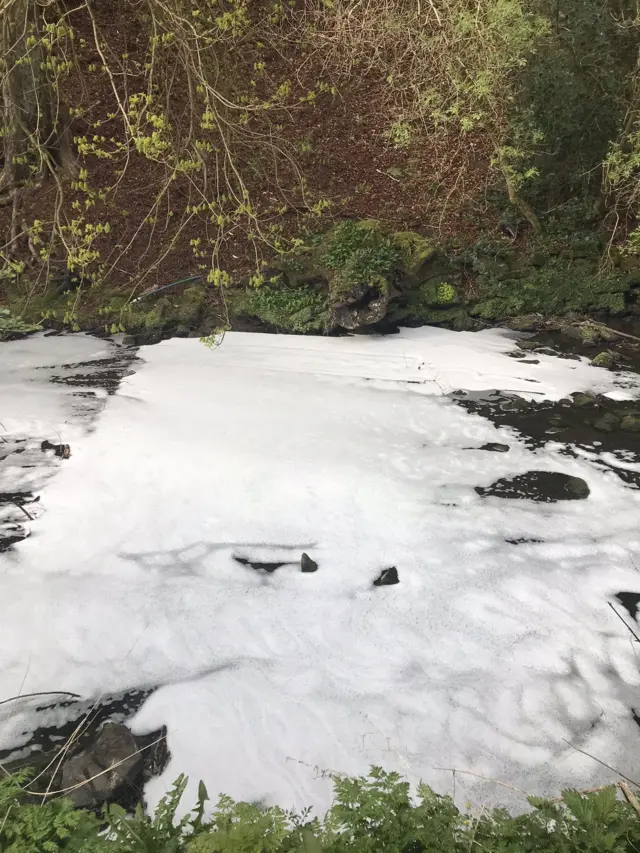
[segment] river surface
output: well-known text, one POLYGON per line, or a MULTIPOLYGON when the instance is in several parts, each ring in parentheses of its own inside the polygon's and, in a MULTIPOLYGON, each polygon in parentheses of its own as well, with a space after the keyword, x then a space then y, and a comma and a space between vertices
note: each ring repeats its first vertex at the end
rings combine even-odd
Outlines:
MULTIPOLYGON (((181 771, 191 777, 185 807, 190 806, 201 777, 212 794, 321 810, 331 801, 331 774, 356 774, 378 764, 472 803, 526 807, 522 793, 556 795, 562 787, 591 787, 615 778, 596 758, 633 777, 640 762, 640 672, 635 618, 640 597, 640 432, 634 427, 640 395, 640 376, 593 367, 585 359, 519 349, 515 335, 502 331, 456 333, 430 327, 385 337, 323 338, 230 333, 214 351, 193 340, 173 340, 139 350, 85 336, 34 336, 0 346, 0 700, 37 692, 70 691, 86 705, 118 696, 116 712, 139 734, 167 726, 171 762, 145 790, 151 807, 181 771)), ((26 697, 0 704, 0 748, 5 756, 46 748, 64 737, 75 702, 26 697)))

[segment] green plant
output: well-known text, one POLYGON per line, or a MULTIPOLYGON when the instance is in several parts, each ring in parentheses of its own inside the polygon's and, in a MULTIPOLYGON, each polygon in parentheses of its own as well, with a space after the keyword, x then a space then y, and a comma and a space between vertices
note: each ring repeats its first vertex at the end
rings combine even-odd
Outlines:
POLYGON ((253 316, 278 329, 298 333, 320 332, 325 330, 328 316, 328 308, 326 294, 312 286, 303 286, 294 288, 284 287, 271 288, 267 285, 262 285, 240 296, 234 307, 236 312, 253 316))
POLYGON ((629 288, 628 278, 621 275, 607 275, 600 272, 595 264, 588 265, 576 264, 572 266, 553 257, 541 268, 529 268, 524 271, 524 277, 511 278, 507 273, 502 280, 490 276, 482 281, 483 297, 470 311, 475 315, 492 320, 525 314, 536 313, 547 316, 561 315, 573 312, 580 314, 598 311, 620 314, 625 310, 625 301, 629 288))
POLYGON ((35 331, 41 327, 37 324, 28 322, 24 320, 19 316, 14 315, 10 309, 6 308, 0 308, 0 333, 5 332, 26 332, 35 331))
POLYGON ((129 816, 123 808, 117 805, 112 805, 104 812, 108 823, 108 837, 112 850, 124 853, 177 853, 184 848, 186 838, 198 833, 202 827, 205 803, 208 799, 206 788, 201 781, 199 788, 197 805, 194 810, 177 822, 176 813, 188 781, 182 774, 174 783, 171 790, 161 800, 153 816, 145 815, 140 804, 133 815, 129 816))
POLYGON ((339 299, 341 295, 358 286, 374 287, 383 292, 387 292, 390 281, 401 268, 401 254, 393 244, 393 240, 378 223, 370 221, 356 222, 349 220, 340 224, 329 233, 325 249, 320 259, 331 272, 330 290, 333 298, 339 299))
POLYGON ((105 841, 99 836, 100 824, 96 817, 84 810, 75 810, 70 800, 64 799, 49 800, 45 805, 27 803, 22 790, 32 774, 28 771, 23 771, 17 774, 0 778, 0 850, 4 853, 68 853, 97 853, 108 849, 105 841))
POLYGON ((588 793, 569 790, 556 800, 529 797, 530 811, 512 817, 503 809, 483 809, 475 813, 461 812, 450 797, 440 795, 421 783, 415 793, 399 775, 374 767, 366 777, 334 777, 334 802, 323 818, 311 818, 308 809, 301 813, 235 801, 223 795, 210 815, 206 815, 207 790, 201 782, 196 807, 179 821, 176 817, 186 780, 181 776, 158 806, 155 815, 147 815, 139 808, 132 817, 113 805, 106 812, 107 830, 102 833, 98 819, 82 810, 74 811, 67 800, 50 800, 39 806, 26 804, 22 790, 27 773, 0 780, 0 848, 3 853, 207 853, 401 853, 543 853, 636 853, 640 842, 640 823, 636 796, 625 782, 588 793), (619 790, 628 801, 617 800, 619 790))

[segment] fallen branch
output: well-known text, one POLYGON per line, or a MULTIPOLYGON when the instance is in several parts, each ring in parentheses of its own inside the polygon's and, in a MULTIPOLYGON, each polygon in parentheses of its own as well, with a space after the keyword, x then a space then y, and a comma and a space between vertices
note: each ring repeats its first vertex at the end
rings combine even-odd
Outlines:
POLYGON ((14 501, 11 501, 11 503, 23 512, 27 517, 30 521, 33 521, 34 519, 23 506, 14 501))
MULTIPOLYGON (((578 752, 595 761, 601 765, 637 788, 640 788, 640 784, 627 776, 620 771, 595 756, 594 756, 582 749, 574 745, 564 738, 563 737, 564 742, 569 746, 578 752)), ((615 785, 619 783, 611 783, 615 785)))
POLYGON ((585 321, 584 323, 578 324, 582 326, 585 325, 589 325, 598 328, 603 329, 610 333, 623 338, 632 340, 636 342, 640 343, 640 337, 633 335, 629 333, 622 332, 598 322, 590 321, 585 321))
POLYGON ((42 692, 37 692, 19 695, 0 701, 0 706, 16 700, 40 696, 63 695, 75 698, 83 698, 78 694, 66 691, 46 691, 42 692))
POLYGON ((636 641, 640 642, 640 638, 636 632, 629 626, 625 619, 620 615, 611 602, 608 602, 608 605, 618 617, 629 631, 634 637, 636 641))
POLYGON ((627 801, 632 807, 640 818, 640 804, 634 793, 631 790, 626 782, 622 781, 617 783, 617 787, 621 790, 624 796, 627 801))

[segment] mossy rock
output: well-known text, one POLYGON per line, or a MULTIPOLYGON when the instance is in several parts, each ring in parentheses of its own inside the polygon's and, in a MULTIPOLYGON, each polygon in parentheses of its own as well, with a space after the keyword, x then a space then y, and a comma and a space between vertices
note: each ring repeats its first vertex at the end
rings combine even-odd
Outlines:
POLYGON ((597 402, 597 398, 593 395, 581 392, 577 392, 571 395, 572 404, 577 407, 580 408, 595 406, 597 402))
POLYGON ((616 364, 616 359, 615 354, 609 351, 604 351, 597 354, 592 360, 592 365, 598 367, 609 369, 613 369, 616 364))
POLYGON ((620 426, 623 430, 627 431, 640 432, 640 414, 636 413, 627 413, 622 419, 620 426))
POLYGON ((191 327, 196 327, 199 323, 205 310, 206 298, 206 290, 204 286, 194 286, 186 289, 179 297, 176 312, 177 321, 181 325, 191 327))

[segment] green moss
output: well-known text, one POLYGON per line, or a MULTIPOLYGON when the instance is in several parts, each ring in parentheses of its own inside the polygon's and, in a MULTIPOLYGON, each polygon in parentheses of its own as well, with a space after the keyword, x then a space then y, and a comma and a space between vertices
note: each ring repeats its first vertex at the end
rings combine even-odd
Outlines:
POLYGON ((418 276, 428 262, 434 259, 437 254, 437 250, 430 241, 415 232, 406 231, 404 232, 398 232, 393 235, 393 244, 400 254, 402 261, 404 270, 411 276, 418 276))
POLYGON ((206 299, 206 290, 203 286, 186 288, 179 298, 177 308, 177 319, 180 325, 193 326, 197 325, 201 318, 205 307, 206 299))
POLYGON ((608 351, 604 351, 597 354, 592 360, 592 364, 595 366, 604 368, 611 369, 615 366, 615 357, 614 353, 608 351))
POLYGON ((618 275, 600 275, 595 265, 568 265, 560 259, 551 259, 543 268, 531 268, 528 275, 523 278, 498 280, 490 277, 484 279, 483 286, 485 296, 474 306, 472 314, 492 320, 532 313, 547 315, 582 314, 599 311, 615 314, 623 313, 625 309, 625 297, 629 288, 628 278, 618 275))
POLYGON ((232 312, 236 314, 245 314, 259 319, 266 323, 279 329, 300 333, 320 332, 326 329, 328 317, 328 307, 326 295, 317 289, 309 286, 273 289, 267 286, 264 286, 233 295, 231 299, 232 312))
POLYGON ((359 287, 374 287, 382 293, 388 293, 391 282, 395 279, 402 266, 402 259, 399 251, 394 245, 392 238, 379 223, 373 220, 367 220, 359 222, 347 221, 337 226, 327 234, 320 251, 318 260, 328 271, 330 302, 340 302, 345 295, 359 287))

